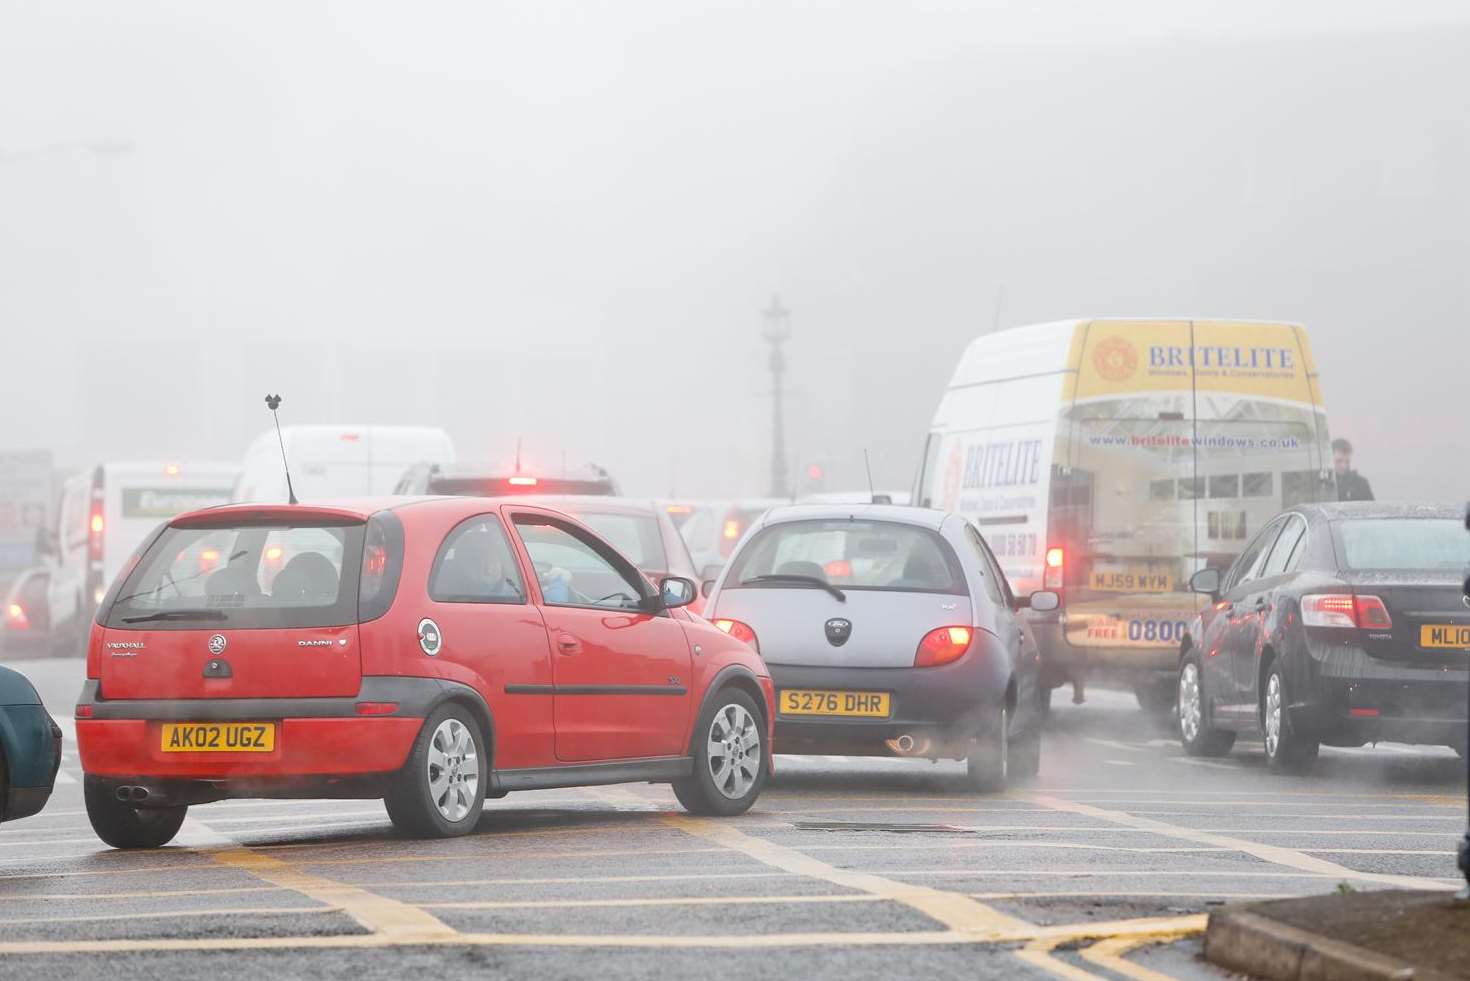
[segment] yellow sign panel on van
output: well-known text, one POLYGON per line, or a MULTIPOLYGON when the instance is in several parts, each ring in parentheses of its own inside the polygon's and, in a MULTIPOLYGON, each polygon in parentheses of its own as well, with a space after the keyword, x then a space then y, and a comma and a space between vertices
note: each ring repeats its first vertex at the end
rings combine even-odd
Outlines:
POLYGON ((1291 324, 1215 321, 1099 320, 1079 322, 1074 333, 1068 367, 1076 373, 1075 392, 1063 394, 1077 399, 1126 395, 1131 392, 1182 391, 1216 392, 1266 397, 1320 405, 1317 374, 1305 332, 1291 324))

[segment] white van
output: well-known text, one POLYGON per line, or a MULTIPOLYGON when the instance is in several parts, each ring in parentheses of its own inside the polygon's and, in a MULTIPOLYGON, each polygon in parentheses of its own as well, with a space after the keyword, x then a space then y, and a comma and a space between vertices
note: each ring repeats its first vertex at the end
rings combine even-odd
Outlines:
POLYGON ((48 598, 53 653, 82 654, 91 619, 106 590, 139 545, 163 522, 183 512, 228 503, 240 468, 228 463, 113 463, 106 463, 68 478, 62 485, 55 526, 44 542, 51 571, 48 598))
POLYGON ((1238 321, 1099 319, 1047 323, 994 332, 978 338, 964 351, 932 421, 913 495, 918 504, 961 513, 983 533, 1019 596, 1041 589, 1062 593, 1061 611, 1032 617, 1050 686, 1083 672, 1106 675, 1133 686, 1145 708, 1172 707, 1180 643, 1200 601, 1187 587, 1191 574, 1208 566, 1225 568, 1259 529, 1286 505, 1334 497, 1326 417, 1306 333, 1300 325, 1238 321))
POLYGON ((288 501, 286 477, 282 466, 281 441, 290 464, 291 479, 298 500, 384 495, 391 493, 406 469, 419 462, 453 464, 456 455, 449 435, 438 427, 295 425, 282 427, 280 443, 274 427, 260 434, 247 450, 242 474, 233 499, 238 502, 272 503, 288 501))

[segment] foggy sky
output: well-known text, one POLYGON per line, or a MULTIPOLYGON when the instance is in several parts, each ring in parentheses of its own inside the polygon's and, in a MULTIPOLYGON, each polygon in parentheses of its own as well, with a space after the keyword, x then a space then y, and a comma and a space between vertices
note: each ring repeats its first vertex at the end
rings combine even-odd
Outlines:
POLYGON ((860 485, 866 447, 880 485, 908 487, 930 416, 964 343, 993 327, 1085 315, 1244 317, 1303 321, 1311 332, 1333 434, 1350 436, 1379 495, 1463 500, 1470 492, 1465 364, 1470 347, 1470 12, 1461 2, 1056 3, 536 4, 0 2, 0 366, 10 423, 0 449, 49 447, 69 466, 116 458, 235 460, 269 420, 259 397, 280 390, 284 422, 421 422, 446 426, 466 459, 509 460, 517 437, 542 467, 596 460, 634 493, 763 494, 770 432, 759 311, 777 291, 791 311, 789 444, 796 463, 824 462, 830 490, 860 485))

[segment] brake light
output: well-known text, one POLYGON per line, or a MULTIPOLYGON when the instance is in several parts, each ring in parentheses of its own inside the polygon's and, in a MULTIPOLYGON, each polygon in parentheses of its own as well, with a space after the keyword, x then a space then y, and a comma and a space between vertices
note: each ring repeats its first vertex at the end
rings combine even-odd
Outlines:
POLYGON ((10 603, 6 609, 6 622, 10 629, 23 631, 30 629, 30 621, 23 606, 18 603, 10 603))
POLYGON ((361 437, 359 433, 351 432, 345 432, 340 434, 339 439, 345 442, 359 442, 361 437))
POLYGON ((968 651, 973 638, 973 629, 967 626, 949 626, 933 629, 923 637, 918 647, 914 663, 914 667, 935 666, 952 662, 958 659, 968 651))
POLYGON ((847 560, 832 560, 825 564, 823 568, 826 575, 830 578, 850 578, 852 575, 852 570, 851 563, 847 560))
POLYGON ((274 545, 266 548, 264 555, 265 561, 271 565, 277 565, 281 564, 284 554, 282 546, 274 545))
POLYGON ((1392 628, 1392 619, 1381 598, 1373 595, 1341 594, 1309 594, 1301 598, 1302 623, 1307 626, 1385 630, 1392 628))
POLYGON ((180 468, 178 464, 171 463, 164 466, 164 474, 171 477, 178 476, 180 472, 180 468))
POLYGON ((537 478, 530 476, 510 476, 507 481, 510 485, 523 487, 536 486, 538 482, 537 478))
POLYGON ((89 538, 89 557, 95 561, 100 561, 103 556, 103 535, 105 528, 105 521, 103 513, 103 503, 99 498, 92 501, 88 524, 89 538))
POLYGON ((723 618, 712 621, 714 626, 740 641, 749 645, 759 652, 759 645, 757 637, 753 629, 741 621, 723 618))
POLYGON ((74 710, 74 717, 78 719, 88 719, 93 717, 93 706, 90 704, 77 704, 74 710))
POLYGON ((738 538, 741 533, 740 522, 736 519, 731 518, 724 521, 722 531, 723 538, 727 540, 733 540, 738 538))
POLYGON ((1064 587, 1065 552, 1062 547, 1049 547, 1045 555, 1045 569, 1043 579, 1044 588, 1050 590, 1057 590, 1064 587))

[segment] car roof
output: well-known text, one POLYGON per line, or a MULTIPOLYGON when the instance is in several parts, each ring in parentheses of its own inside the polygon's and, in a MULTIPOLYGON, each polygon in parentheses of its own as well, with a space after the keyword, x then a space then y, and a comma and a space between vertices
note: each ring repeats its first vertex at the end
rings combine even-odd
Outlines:
POLYGON ((626 498, 607 495, 516 495, 500 499, 511 503, 531 505, 587 513, 618 514, 654 516, 662 509, 651 499, 626 498))
POLYGON ((1393 501, 1361 501, 1357 502, 1320 502, 1299 505, 1292 509, 1307 514, 1314 514, 1328 521, 1382 518, 1438 519, 1460 519, 1466 516, 1465 509, 1455 505, 1427 502, 1393 501))
POLYGON ((948 516, 948 512, 940 510, 901 505, 861 504, 787 504, 770 509, 764 520, 765 525, 802 520, 840 520, 847 519, 898 522, 938 530, 948 516))

